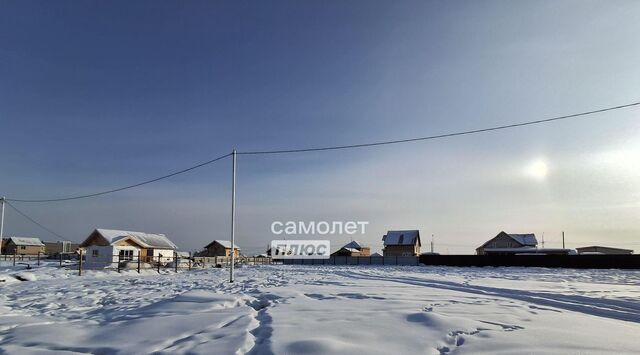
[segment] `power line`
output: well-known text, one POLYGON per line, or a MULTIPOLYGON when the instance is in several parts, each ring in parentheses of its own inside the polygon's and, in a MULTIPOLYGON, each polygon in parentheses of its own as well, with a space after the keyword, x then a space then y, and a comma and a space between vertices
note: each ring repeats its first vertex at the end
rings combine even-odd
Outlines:
POLYGON ((185 169, 181 170, 156 178, 144 181, 139 183, 96 193, 61 198, 45 199, 19 199, 7 198, 6 201, 33 203, 55 202, 72 200, 88 198, 117 192, 137 187, 155 182, 188 172, 220 160, 231 155, 230 153, 210 160, 185 169))
POLYGON ((55 232, 38 222, 17 208, 7 201, 5 201, 9 206, 19 214, 28 220, 41 228, 46 231, 58 237, 62 240, 66 239, 65 238, 59 234, 55 232))
MULTIPOLYGON (((312 148, 256 151, 237 152, 238 155, 254 155, 277 154, 295 153, 349 149, 405 143, 459 136, 486 132, 519 127, 546 123, 580 117, 600 113, 622 109, 640 105, 640 101, 627 104, 610 107, 567 115, 531 121, 471 130, 448 133, 437 135, 405 139, 358 144, 312 148)), ((6 201, 33 203, 56 202, 88 198, 104 195, 138 187, 155 182, 190 171, 212 163, 232 155, 232 152, 224 155, 179 171, 135 184, 113 189, 95 193, 61 198, 41 199, 23 199, 7 198, 6 201)))
POLYGON ((237 154, 246 155, 275 154, 297 153, 306 152, 334 150, 357 148, 386 145, 404 143, 419 141, 436 139, 473 134, 512 128, 546 123, 574 118, 610 111, 626 108, 634 106, 640 105, 640 101, 627 104, 589 111, 574 114, 512 124, 491 127, 472 130, 448 133, 423 137, 386 141, 369 143, 312 148, 292 149, 279 150, 238 152, 237 154))

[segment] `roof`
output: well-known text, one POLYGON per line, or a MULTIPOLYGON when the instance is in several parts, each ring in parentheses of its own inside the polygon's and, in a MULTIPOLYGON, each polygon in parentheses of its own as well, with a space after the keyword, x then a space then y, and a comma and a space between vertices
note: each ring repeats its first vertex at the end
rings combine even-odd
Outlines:
POLYGON ((538 243, 535 234, 531 233, 525 234, 510 234, 502 231, 494 237, 490 239, 477 248, 476 249, 486 248, 489 243, 502 235, 506 235, 521 245, 525 247, 536 247, 538 243))
POLYGON ((369 256, 376 257, 382 257, 382 255, 380 253, 376 252, 372 254, 369 256))
MULTIPOLYGON (((204 247, 206 248, 217 242, 219 244, 223 246, 224 248, 231 249, 231 241, 227 240, 215 240, 213 241, 204 247)), ((239 246, 235 244, 234 245, 234 249, 236 249, 240 250, 239 246)))
POLYGON ((16 245, 35 246, 42 246, 44 245, 40 240, 39 238, 23 237, 11 237, 8 239, 16 245))
POLYGON ((536 246, 538 243, 535 234, 531 233, 527 234, 512 234, 506 233, 508 236, 515 240, 519 243, 525 246, 536 246))
POLYGON ((419 230, 402 230, 398 231, 388 231, 386 235, 382 237, 385 246, 390 245, 415 245, 416 243, 421 246, 420 238, 419 234, 419 230))
POLYGON ((351 242, 343 246, 343 248, 348 249, 357 249, 358 251, 362 249, 363 247, 359 242, 355 241, 351 241, 351 242))
POLYGON ((598 246, 586 246, 584 247, 577 247, 576 250, 581 251, 579 250, 592 249, 604 249, 621 251, 629 253, 633 253, 633 250, 631 249, 618 248, 614 247, 598 246))
POLYGON ((172 242, 163 234, 153 234, 140 232, 104 229, 96 229, 97 232, 111 244, 112 244, 126 238, 130 238, 147 248, 168 249, 177 249, 177 246, 172 242))

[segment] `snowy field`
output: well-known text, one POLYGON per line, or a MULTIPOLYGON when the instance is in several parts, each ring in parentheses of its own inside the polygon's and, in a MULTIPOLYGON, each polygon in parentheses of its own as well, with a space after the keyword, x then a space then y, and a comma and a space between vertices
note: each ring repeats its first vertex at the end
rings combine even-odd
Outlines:
POLYGON ((327 353, 346 354, 636 354, 640 353, 640 271, 574 270, 531 268, 475 268, 356 266, 349 267, 319 266, 262 266, 239 268, 235 284, 227 283, 228 272, 223 269, 206 269, 159 275, 151 270, 139 276, 136 272, 90 271, 84 276, 50 266, 27 271, 0 266, 0 352, 8 354, 78 353, 119 354, 159 353, 164 354, 323 354, 327 353), (17 281, 16 275, 28 281, 17 281))

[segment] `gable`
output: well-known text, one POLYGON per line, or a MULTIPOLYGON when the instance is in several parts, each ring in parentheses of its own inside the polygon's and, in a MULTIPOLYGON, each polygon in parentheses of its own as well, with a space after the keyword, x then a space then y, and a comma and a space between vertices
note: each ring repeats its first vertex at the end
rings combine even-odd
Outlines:
POLYGON ((93 245, 103 246, 107 246, 111 243, 105 239, 97 230, 95 230, 78 246, 81 247, 85 247, 93 245))
POLYGON ((144 247, 138 243, 136 241, 134 238, 127 237, 127 238, 122 239, 114 243, 113 244, 113 245, 118 246, 131 246, 142 249, 144 247))
POLYGON ((518 247, 533 246, 537 245, 534 234, 508 234, 502 230, 500 233, 486 242, 476 249, 480 249, 485 248, 493 243, 504 244, 515 243, 516 245, 511 247, 518 247), (530 239, 533 238, 533 240, 530 239))

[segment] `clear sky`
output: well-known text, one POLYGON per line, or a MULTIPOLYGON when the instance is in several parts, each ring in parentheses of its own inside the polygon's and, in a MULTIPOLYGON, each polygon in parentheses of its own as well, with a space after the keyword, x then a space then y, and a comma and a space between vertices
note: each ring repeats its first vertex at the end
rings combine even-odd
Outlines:
MULTIPOLYGON (((54 1, 0 1, 0 194, 15 198, 46 198, 99 191, 155 177, 229 152, 234 147, 240 150, 298 148, 407 138, 552 117, 640 100, 640 1, 54 1)), ((270 226, 273 221, 370 221, 366 235, 353 237, 379 251, 383 233, 389 229, 420 229, 425 246, 434 233, 437 252, 467 253, 500 231, 544 234, 547 247, 559 247, 561 231, 566 231, 568 247, 596 244, 640 249, 640 109, 634 108, 578 120, 448 139, 368 149, 281 156, 240 156, 238 163, 237 241, 249 253, 262 252, 272 238, 270 226)), ((200 248, 213 239, 229 239, 231 160, 225 160, 187 174, 137 189, 92 199, 57 203, 14 205, 70 240, 82 240, 96 227, 166 233, 185 251, 200 248)), ((57 240, 8 208, 4 233, 57 240)), ((330 237, 335 244, 349 242, 349 235, 330 237)))

